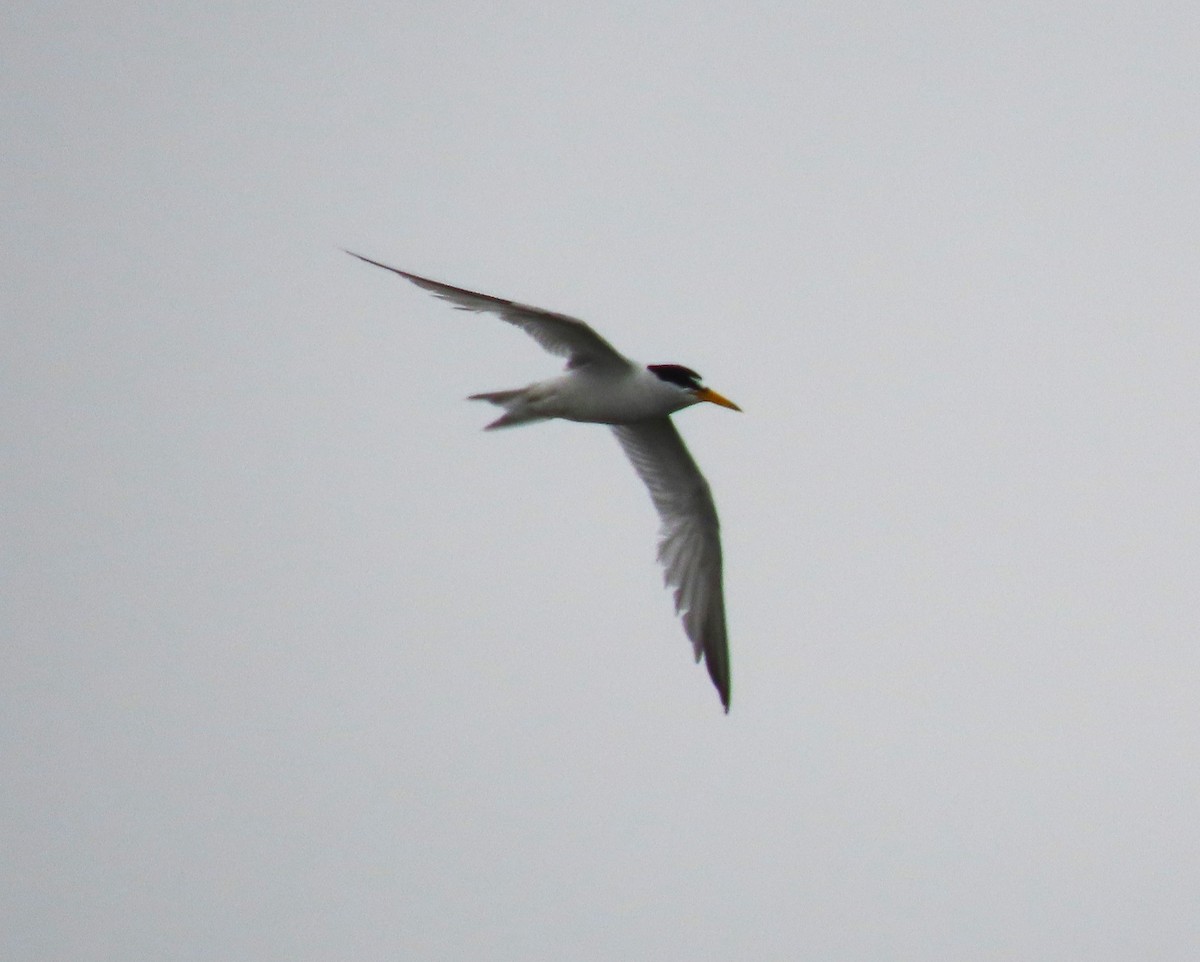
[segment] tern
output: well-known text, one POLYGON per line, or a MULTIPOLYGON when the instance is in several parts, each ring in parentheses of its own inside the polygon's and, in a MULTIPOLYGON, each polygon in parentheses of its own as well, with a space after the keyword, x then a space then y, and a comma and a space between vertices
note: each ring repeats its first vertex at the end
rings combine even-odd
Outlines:
POLYGON ((609 425, 648 490, 661 521, 657 556, 698 663, 702 657, 727 714, 730 703, 730 670, 722 580, 722 558, 718 517, 711 491, 669 415, 704 401, 740 412, 736 404, 707 387, 695 371, 677 364, 638 365, 618 352, 584 321, 559 313, 444 284, 347 251, 359 260, 395 273, 463 311, 493 314, 524 331, 549 353, 567 358, 565 374, 520 388, 471 395, 470 399, 489 402, 504 409, 503 415, 485 427, 490 430, 555 418, 609 425))

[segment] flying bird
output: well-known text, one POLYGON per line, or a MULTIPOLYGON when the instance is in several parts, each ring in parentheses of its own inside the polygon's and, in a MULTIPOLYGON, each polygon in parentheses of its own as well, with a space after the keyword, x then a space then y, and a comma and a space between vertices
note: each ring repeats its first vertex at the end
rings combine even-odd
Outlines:
POLYGON ((489 430, 555 418, 609 425, 647 488, 661 521, 657 556, 698 662, 702 657, 727 713, 730 705, 730 670, 722 580, 722 559, 718 518, 711 491, 669 415, 704 401, 740 412, 739 406, 704 385, 696 372, 678 364, 639 365, 622 355, 583 321, 569 316, 448 285, 345 251, 364 262, 391 271, 464 311, 491 313, 523 330, 548 352, 566 358, 565 374, 520 388, 472 395, 470 399, 486 401, 504 409, 504 413, 485 428, 489 430))

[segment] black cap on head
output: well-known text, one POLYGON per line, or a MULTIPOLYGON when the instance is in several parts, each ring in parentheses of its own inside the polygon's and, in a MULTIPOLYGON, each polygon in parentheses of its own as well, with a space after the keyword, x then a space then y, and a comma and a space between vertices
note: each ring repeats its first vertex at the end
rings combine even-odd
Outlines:
POLYGON ((701 386, 702 378, 698 373, 684 366, 672 364, 652 364, 647 366, 650 371, 661 380, 689 390, 698 390, 701 386))

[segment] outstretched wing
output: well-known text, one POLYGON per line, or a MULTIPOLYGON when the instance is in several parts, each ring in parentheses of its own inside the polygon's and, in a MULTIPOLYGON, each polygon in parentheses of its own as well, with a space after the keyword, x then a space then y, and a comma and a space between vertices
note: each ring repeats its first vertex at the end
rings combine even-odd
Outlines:
POLYGON ((567 368, 576 368, 586 365, 630 367, 631 363, 583 321, 566 315, 455 287, 425 278, 376 261, 350 251, 345 252, 363 261, 395 273, 462 310, 492 313, 523 330, 548 352, 567 358, 567 368))
POLYGON ((613 426, 613 431, 647 487, 661 520, 658 558, 664 569, 664 581, 674 592, 675 605, 694 650, 697 662, 703 657, 727 713, 730 705, 730 670, 722 580, 722 558, 718 518, 710 489, 672 421, 667 417, 613 426))

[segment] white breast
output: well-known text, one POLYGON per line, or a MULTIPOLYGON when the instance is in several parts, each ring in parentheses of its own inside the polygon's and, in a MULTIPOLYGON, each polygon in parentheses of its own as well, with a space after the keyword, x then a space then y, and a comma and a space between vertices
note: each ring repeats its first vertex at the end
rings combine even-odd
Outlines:
POLYGON ((551 381, 542 382, 537 386, 543 389, 546 416, 578 421, 611 424, 629 423, 665 416, 698 402, 690 393, 663 381, 643 367, 615 373, 608 371, 591 372, 585 366, 551 381))

